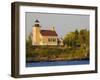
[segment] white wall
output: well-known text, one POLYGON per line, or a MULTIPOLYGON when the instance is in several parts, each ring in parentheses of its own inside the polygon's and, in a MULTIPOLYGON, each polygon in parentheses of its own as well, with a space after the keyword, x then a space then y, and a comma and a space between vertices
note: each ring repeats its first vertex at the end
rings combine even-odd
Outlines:
MULTIPOLYGON (((0 80, 16 80, 15 78, 10 77, 11 64, 10 59, 11 61, 11 2, 16 1, 27 1, 34 2, 49 3, 64 4, 82 5, 94 6, 98 6, 99 10, 100 8, 100 0, 0 0, 1 1, 0 4, 0 80)), ((22 78, 17 80, 98 80, 100 79, 100 70, 99 68, 99 73, 95 74, 88 74, 72 75, 57 76, 47 77, 31 78, 22 78)), ((98 58, 99 58, 98 61, 99 65, 98 63, 98 67, 100 67, 100 54, 98 54, 98 58)), ((100 22, 98 25, 98 34, 100 35, 100 22)), ((98 38, 98 44, 100 44, 100 36, 98 38)), ((98 20, 99 18, 98 23, 100 20, 100 16, 98 16, 98 20)), ((98 14, 100 14, 100 11, 98 11, 98 14)), ((98 53, 100 52, 100 51, 99 49, 98 53)), ((99 48, 100 46, 100 45, 98 46, 99 48)))

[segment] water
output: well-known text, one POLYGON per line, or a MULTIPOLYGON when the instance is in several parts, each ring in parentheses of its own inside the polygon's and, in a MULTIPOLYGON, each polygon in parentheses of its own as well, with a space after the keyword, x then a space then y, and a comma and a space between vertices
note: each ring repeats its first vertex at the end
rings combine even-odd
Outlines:
POLYGON ((53 66, 66 65, 76 65, 89 64, 89 60, 84 60, 78 61, 80 60, 76 60, 72 61, 58 61, 46 62, 31 62, 27 63, 29 62, 26 63, 26 67, 36 67, 49 66, 53 66))

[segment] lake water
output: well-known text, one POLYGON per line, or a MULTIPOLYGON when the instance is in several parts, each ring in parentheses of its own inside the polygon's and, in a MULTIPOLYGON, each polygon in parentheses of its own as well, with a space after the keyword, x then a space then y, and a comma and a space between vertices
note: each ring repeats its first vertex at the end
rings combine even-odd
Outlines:
POLYGON ((80 60, 75 60, 73 61, 59 61, 45 62, 31 62, 27 63, 29 62, 26 63, 26 67, 36 67, 49 66, 55 66, 68 65, 80 65, 85 64, 83 65, 88 64, 89 64, 89 60, 84 60, 78 61, 80 60))

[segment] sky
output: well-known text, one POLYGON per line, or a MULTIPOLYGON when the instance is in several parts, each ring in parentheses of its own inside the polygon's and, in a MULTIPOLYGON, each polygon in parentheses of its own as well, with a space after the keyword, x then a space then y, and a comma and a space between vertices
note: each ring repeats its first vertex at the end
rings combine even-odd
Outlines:
POLYGON ((37 19, 38 19, 40 23, 41 29, 51 29, 51 27, 55 27, 55 31, 57 32, 58 36, 63 38, 65 34, 69 34, 68 33, 76 30, 77 29, 79 30, 84 29, 88 29, 89 31, 89 23, 90 23, 89 19, 89 15, 85 15, 73 14, 62 14, 56 13, 58 14, 46 13, 38 13, 30 12, 26 12, 25 15, 25 26, 26 24, 25 29, 26 33, 26 37, 28 37, 32 30, 33 25, 34 26, 36 18, 37 19))

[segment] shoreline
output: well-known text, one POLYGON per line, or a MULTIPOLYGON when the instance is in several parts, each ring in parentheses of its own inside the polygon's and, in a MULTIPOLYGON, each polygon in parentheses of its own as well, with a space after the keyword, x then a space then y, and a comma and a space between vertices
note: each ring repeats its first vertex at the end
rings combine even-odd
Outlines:
POLYGON ((47 60, 39 61, 26 61, 26 63, 30 63, 34 62, 38 63, 36 62, 50 62, 63 61, 78 61, 89 60, 89 58, 84 58, 80 59, 73 59, 67 60, 69 59, 61 60, 51 60, 45 61, 47 60))

